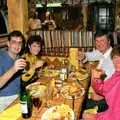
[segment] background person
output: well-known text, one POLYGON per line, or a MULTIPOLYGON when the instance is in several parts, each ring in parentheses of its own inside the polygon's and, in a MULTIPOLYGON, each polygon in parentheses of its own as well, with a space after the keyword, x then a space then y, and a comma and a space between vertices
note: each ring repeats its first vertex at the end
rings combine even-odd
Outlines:
POLYGON ((41 29, 42 27, 41 21, 38 17, 38 12, 37 12, 33 13, 33 14, 29 20, 28 23, 29 27, 29 31, 37 29, 41 29))
POLYGON ((54 30, 57 26, 54 20, 53 20, 51 15, 49 11, 47 12, 46 13, 46 14, 44 22, 41 24, 46 28, 44 29, 54 30))
POLYGON ((85 113, 83 115, 84 120, 120 120, 120 114, 119 116, 120 110, 120 98, 119 94, 120 88, 120 49, 118 48, 114 50, 113 50, 112 54, 113 58, 112 57, 115 68, 115 71, 113 75, 107 80, 104 81, 100 79, 100 75, 97 73, 96 69, 94 69, 92 70, 93 76, 92 86, 97 93, 101 95, 105 96, 105 98, 109 107, 108 108, 106 111, 95 114, 85 113))

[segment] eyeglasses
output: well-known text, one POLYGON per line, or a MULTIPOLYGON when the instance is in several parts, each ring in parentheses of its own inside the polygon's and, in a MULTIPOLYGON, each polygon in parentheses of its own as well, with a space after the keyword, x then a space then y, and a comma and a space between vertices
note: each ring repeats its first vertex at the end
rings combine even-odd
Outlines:
POLYGON ((11 44, 14 44, 17 45, 15 44, 22 45, 22 41, 11 40, 11 42, 10 40, 11 44))

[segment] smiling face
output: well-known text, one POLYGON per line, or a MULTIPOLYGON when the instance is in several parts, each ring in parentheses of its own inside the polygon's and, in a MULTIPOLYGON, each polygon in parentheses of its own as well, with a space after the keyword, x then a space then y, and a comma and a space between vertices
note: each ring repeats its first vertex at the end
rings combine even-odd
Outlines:
POLYGON ((113 60, 114 66, 116 70, 116 71, 120 71, 120 55, 114 55, 113 60))
POLYGON ((29 49, 31 54, 36 56, 37 55, 38 55, 41 49, 41 44, 38 42, 33 42, 30 46, 29 44, 29 49))
POLYGON ((103 36, 96 36, 95 41, 95 45, 96 49, 100 51, 100 52, 104 54, 109 48, 110 46, 110 42, 105 35, 103 36))
POLYGON ((20 53, 22 46, 22 38, 20 37, 15 36, 10 38, 12 39, 10 41, 9 40, 7 44, 8 46, 8 52, 12 55, 16 55, 20 53))

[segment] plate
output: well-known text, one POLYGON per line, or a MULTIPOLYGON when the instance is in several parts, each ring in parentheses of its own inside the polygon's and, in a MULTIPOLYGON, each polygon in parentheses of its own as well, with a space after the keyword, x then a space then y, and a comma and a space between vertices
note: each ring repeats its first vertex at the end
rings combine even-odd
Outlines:
POLYGON ((87 73, 77 72, 72 72, 69 76, 70 79, 73 80, 81 80, 79 81, 84 80, 88 78, 88 74, 87 73))
POLYGON ((69 99, 73 99, 73 95, 74 97, 74 99, 78 99, 82 96, 83 96, 85 92, 84 88, 80 87, 70 86, 72 85, 66 85, 68 86, 63 86, 63 88, 61 90, 61 94, 64 98, 69 99))
POLYGON ((73 111, 68 105, 64 104, 63 104, 59 106, 56 106, 52 107, 45 111, 43 115, 42 116, 41 120, 63 120, 61 119, 70 120, 74 120, 75 118, 74 112, 73 111))

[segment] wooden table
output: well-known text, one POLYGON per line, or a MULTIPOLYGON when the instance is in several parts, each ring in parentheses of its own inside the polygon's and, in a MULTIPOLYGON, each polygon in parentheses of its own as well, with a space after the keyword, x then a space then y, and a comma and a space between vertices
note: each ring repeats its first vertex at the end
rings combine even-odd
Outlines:
MULTIPOLYGON (((66 104, 70 106, 72 109, 72 104, 73 100, 69 99, 65 99, 61 94, 58 99, 57 96, 53 97, 53 99, 51 105, 54 106, 61 105, 62 104, 66 104)), ((74 111, 76 118, 76 120, 80 119, 79 118, 80 112, 81 112, 82 104, 84 100, 86 92, 85 93, 85 94, 78 99, 74 100, 74 111)), ((39 111, 39 115, 38 116, 39 120, 41 119, 41 117, 43 114, 48 108, 46 108, 44 104, 43 104, 40 109, 39 111)), ((83 80, 83 85, 85 89, 85 92, 88 86, 88 81, 90 80, 85 80, 84 82, 83 80)), ((35 120, 34 109, 33 107, 33 110, 31 118, 28 118, 27 120, 35 120)), ((39 81, 48 81, 48 78, 47 77, 45 78, 46 77, 41 77, 39 81)), ((13 103, 11 103, 13 104, 8 107, 8 108, 12 106, 16 103, 20 102, 19 101, 19 99, 18 99, 13 103)), ((26 120, 27 119, 24 119, 21 117, 20 117, 16 120, 26 120)))

